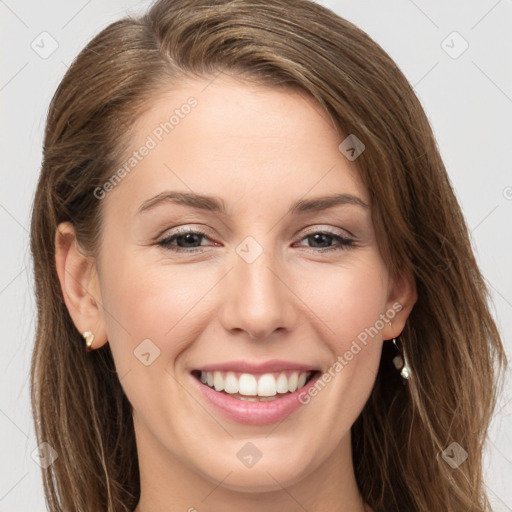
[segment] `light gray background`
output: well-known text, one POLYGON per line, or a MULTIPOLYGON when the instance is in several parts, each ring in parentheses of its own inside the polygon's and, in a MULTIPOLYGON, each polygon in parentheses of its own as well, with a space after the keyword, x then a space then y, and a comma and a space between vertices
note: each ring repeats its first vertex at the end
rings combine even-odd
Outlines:
MULTIPOLYGON (((385 49, 402 69, 415 89, 433 126, 441 152, 471 230, 475 252, 493 295, 496 316, 511 360, 512 304, 512 0, 499 0, 429 2, 425 0, 331 0, 321 2, 363 29, 385 49), (453 33, 457 31, 470 46, 459 56, 465 42, 453 33)), ((1 46, 0 103, 2 120, 0 136, 1 152, 0 220, 2 243, 0 274, 1 355, 0 370, 2 389, 0 404, 1 459, 0 488, 0 512, 45 511, 40 472, 31 455, 36 448, 29 403, 29 368, 35 322, 32 268, 28 246, 31 203, 41 162, 42 138, 48 104, 68 65, 91 37, 127 11, 138 12, 148 5, 148 1, 108 0, 0 1, 1 46), (51 40, 40 33, 47 31, 59 46, 49 57, 43 58, 30 47, 38 45, 40 52, 51 50, 51 40)), ((510 372, 493 421, 485 460, 486 484, 496 512, 512 511, 512 397, 510 372)))

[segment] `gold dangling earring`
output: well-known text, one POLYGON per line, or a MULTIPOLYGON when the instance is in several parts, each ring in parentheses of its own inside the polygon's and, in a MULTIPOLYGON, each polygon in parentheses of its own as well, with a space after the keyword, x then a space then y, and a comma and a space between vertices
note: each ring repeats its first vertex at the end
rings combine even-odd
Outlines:
POLYGON ((94 334, 91 332, 93 331, 87 331, 83 333, 82 336, 85 340, 86 344, 86 349, 87 351, 91 351, 93 349, 91 348, 94 338, 94 334))
POLYGON ((403 379, 409 379, 411 376, 411 370, 408 364, 404 349, 400 350, 398 346, 394 337, 393 339, 393 343, 398 350, 402 352, 403 356, 398 355, 393 358, 393 363, 396 369, 400 370, 400 374, 403 379))

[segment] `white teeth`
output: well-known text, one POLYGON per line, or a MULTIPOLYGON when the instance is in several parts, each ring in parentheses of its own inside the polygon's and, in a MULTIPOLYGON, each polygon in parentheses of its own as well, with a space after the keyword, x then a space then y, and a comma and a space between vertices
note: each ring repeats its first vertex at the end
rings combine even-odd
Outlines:
POLYGON ((287 393, 288 391, 288 380, 285 374, 281 373, 278 378, 276 382, 276 389, 278 393, 287 393))
POLYGON ((293 392, 297 390, 298 389, 297 384, 298 386, 298 374, 297 372, 293 372, 290 376, 288 380, 288 390, 289 392, 293 392))
MULTIPOLYGON (((238 380, 233 372, 227 372, 226 376, 224 380, 224 390, 226 393, 233 394, 238 393, 239 385, 238 380)), ((207 374, 209 373, 211 372, 207 372, 207 374)))
POLYGON ((298 378, 297 389, 299 389, 303 387, 306 381, 306 375, 305 373, 301 373, 298 378))
POLYGON ((258 384, 256 379, 254 375, 244 373, 239 377, 238 384, 238 391, 241 395, 252 396, 257 395, 258 384))
POLYGON ((258 396, 267 397, 271 396, 275 396, 277 392, 277 387, 275 377, 271 374, 265 374, 260 377, 257 386, 257 392, 258 396))
POLYGON ((277 395, 289 392, 293 392, 303 387, 312 372, 299 372, 295 371, 289 373, 281 372, 276 379, 275 374, 269 373, 258 376, 247 373, 243 373, 238 377, 232 371, 224 373, 220 371, 208 372, 201 371, 200 378, 201 382, 213 388, 217 391, 224 391, 229 394, 234 394, 244 395, 239 399, 251 401, 258 400, 256 397, 265 397, 269 400, 277 395))
POLYGON ((222 375, 219 371, 215 371, 213 375, 213 384, 216 391, 222 391, 224 388, 224 378, 223 380, 222 375))

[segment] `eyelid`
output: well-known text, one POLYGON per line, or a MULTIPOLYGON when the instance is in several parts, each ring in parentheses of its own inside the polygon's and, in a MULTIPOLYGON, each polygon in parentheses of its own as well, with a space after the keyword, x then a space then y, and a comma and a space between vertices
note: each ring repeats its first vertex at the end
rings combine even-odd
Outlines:
MULTIPOLYGON (((348 230, 344 228, 335 228, 331 226, 319 224, 311 225, 311 229, 309 229, 305 232, 304 232, 303 236, 306 236, 311 233, 324 232, 334 235, 344 237, 339 231, 346 233, 349 237, 355 239, 357 238, 353 233, 348 230)), ((297 233, 298 237, 301 232, 297 233)))
MULTIPOLYGON (((181 247, 171 245, 171 241, 187 234, 192 234, 197 235, 201 238, 207 239, 213 242, 213 246, 220 246, 209 235, 206 229, 197 229, 190 225, 178 227, 173 233, 159 237, 155 245, 177 254, 199 254, 207 252, 205 246, 199 245, 199 247, 181 247)), ((318 255, 325 254, 331 251, 337 252, 352 247, 357 246, 357 239, 351 234, 348 236, 335 231, 332 227, 326 229, 317 225, 312 227, 307 231, 302 233, 295 244, 300 243, 312 234, 323 234, 335 240, 336 244, 333 246, 325 248, 318 248, 303 246, 298 246, 306 251, 318 255)), ((351 232, 343 229, 347 233, 351 232)))
POLYGON ((155 238, 158 240, 166 239, 172 237, 190 233, 202 232, 206 236, 211 237, 212 230, 205 226, 200 224, 186 224, 188 225, 168 228, 155 238))
MULTIPOLYGON (((211 239, 212 237, 210 233, 211 230, 205 226, 200 224, 191 224, 184 226, 179 226, 175 228, 169 228, 156 238, 157 242, 163 240, 184 234, 202 232, 207 238, 211 239), (170 230, 173 232, 166 234, 170 230)), ((356 239, 356 237, 353 233, 346 229, 340 228, 334 228, 330 226, 318 224, 314 224, 305 227, 306 231, 302 232, 302 230, 298 232, 294 237, 295 238, 302 234, 301 239, 312 233, 324 232, 333 235, 344 237, 344 235, 339 233, 340 232, 336 230, 340 230, 348 235, 348 237, 356 239)))

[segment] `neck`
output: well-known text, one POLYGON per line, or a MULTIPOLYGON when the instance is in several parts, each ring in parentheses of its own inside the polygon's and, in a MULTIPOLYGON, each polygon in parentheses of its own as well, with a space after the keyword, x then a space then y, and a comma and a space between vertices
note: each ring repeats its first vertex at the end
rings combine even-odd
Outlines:
POLYGON ((211 512, 221 510, 225 512, 259 512, 263 509, 267 512, 295 512, 300 509, 310 512, 330 511, 343 512, 372 512, 362 499, 357 486, 352 461, 350 430, 341 441, 336 450, 311 473, 290 485, 283 485, 269 474, 269 482, 275 490, 247 492, 229 488, 230 470, 226 469, 224 479, 220 481, 213 481, 180 461, 154 438, 141 422, 135 421, 141 485, 141 496, 135 512, 172 512, 177 511, 200 512, 211 512))

